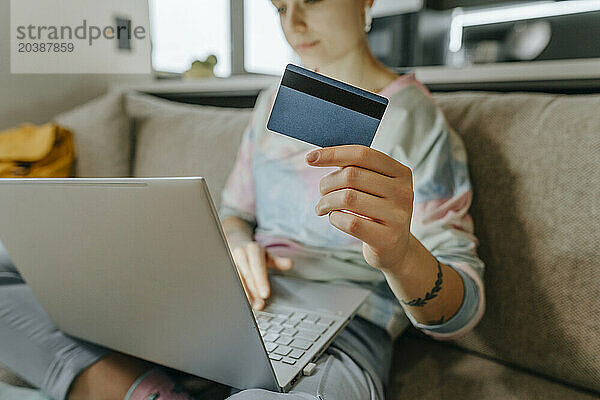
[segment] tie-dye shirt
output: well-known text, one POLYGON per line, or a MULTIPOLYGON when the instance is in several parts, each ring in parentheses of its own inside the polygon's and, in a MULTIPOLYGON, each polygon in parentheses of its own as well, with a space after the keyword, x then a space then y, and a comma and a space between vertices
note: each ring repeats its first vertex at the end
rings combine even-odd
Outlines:
POLYGON ((464 146, 461 140, 449 126, 425 87, 410 74, 401 76, 381 91, 380 95, 389 98, 389 104, 371 147, 385 153, 412 169, 414 184, 414 202, 411 233, 440 261, 456 269, 463 279, 465 290, 464 302, 456 315, 443 324, 433 326, 420 324, 404 312, 381 272, 367 264, 362 254, 362 241, 339 230, 330 224, 327 216, 317 216, 314 209, 321 196, 319 190, 320 179, 337 168, 310 167, 305 163, 305 155, 316 147, 266 130, 266 124, 276 93, 275 87, 259 95, 250 124, 244 133, 235 164, 223 190, 220 217, 237 216, 249 222, 255 229, 254 239, 275 255, 294 258, 294 268, 287 273, 301 278, 364 286, 372 291, 357 314, 387 330, 393 338, 398 336, 411 322, 418 328, 439 339, 450 339, 458 337, 472 329, 482 316, 484 309, 483 264, 476 254, 477 240, 473 233, 473 224, 468 211, 472 197, 464 146))

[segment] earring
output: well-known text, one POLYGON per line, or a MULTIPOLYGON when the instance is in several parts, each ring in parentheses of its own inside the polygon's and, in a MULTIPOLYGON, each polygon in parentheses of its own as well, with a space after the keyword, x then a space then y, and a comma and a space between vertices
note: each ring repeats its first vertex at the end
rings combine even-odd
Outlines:
POLYGON ((373 19, 371 11, 371 7, 367 6, 365 8, 365 24, 364 31, 368 33, 371 29, 372 21, 373 19))

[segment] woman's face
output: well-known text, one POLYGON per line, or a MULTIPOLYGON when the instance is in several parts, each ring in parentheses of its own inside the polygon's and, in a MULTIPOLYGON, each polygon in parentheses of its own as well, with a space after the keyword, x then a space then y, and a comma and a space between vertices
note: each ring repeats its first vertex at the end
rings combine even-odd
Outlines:
POLYGON ((277 8, 283 31, 288 42, 301 58, 305 66, 312 69, 334 62, 359 46, 364 39, 364 6, 373 3, 368 0, 272 0, 273 5, 277 8))

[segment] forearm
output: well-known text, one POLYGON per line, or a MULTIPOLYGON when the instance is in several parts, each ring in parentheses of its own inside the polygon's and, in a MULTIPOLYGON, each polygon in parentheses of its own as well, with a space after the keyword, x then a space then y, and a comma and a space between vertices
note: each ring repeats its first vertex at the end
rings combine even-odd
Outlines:
POLYGON ((461 306, 464 295, 464 287, 462 278, 454 269, 444 264, 438 262, 435 258, 415 237, 411 235, 409 249, 403 262, 396 269, 383 272, 390 287, 404 308, 417 322, 428 325, 435 325, 447 321, 455 315, 461 306))

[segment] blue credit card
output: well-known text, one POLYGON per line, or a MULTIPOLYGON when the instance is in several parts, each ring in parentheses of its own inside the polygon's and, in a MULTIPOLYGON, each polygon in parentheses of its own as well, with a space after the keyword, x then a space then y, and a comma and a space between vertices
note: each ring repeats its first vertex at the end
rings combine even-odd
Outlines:
POLYGON ((358 144, 370 147, 388 104, 386 98, 289 63, 286 68, 267 124, 267 129, 321 147, 354 144, 358 144))

